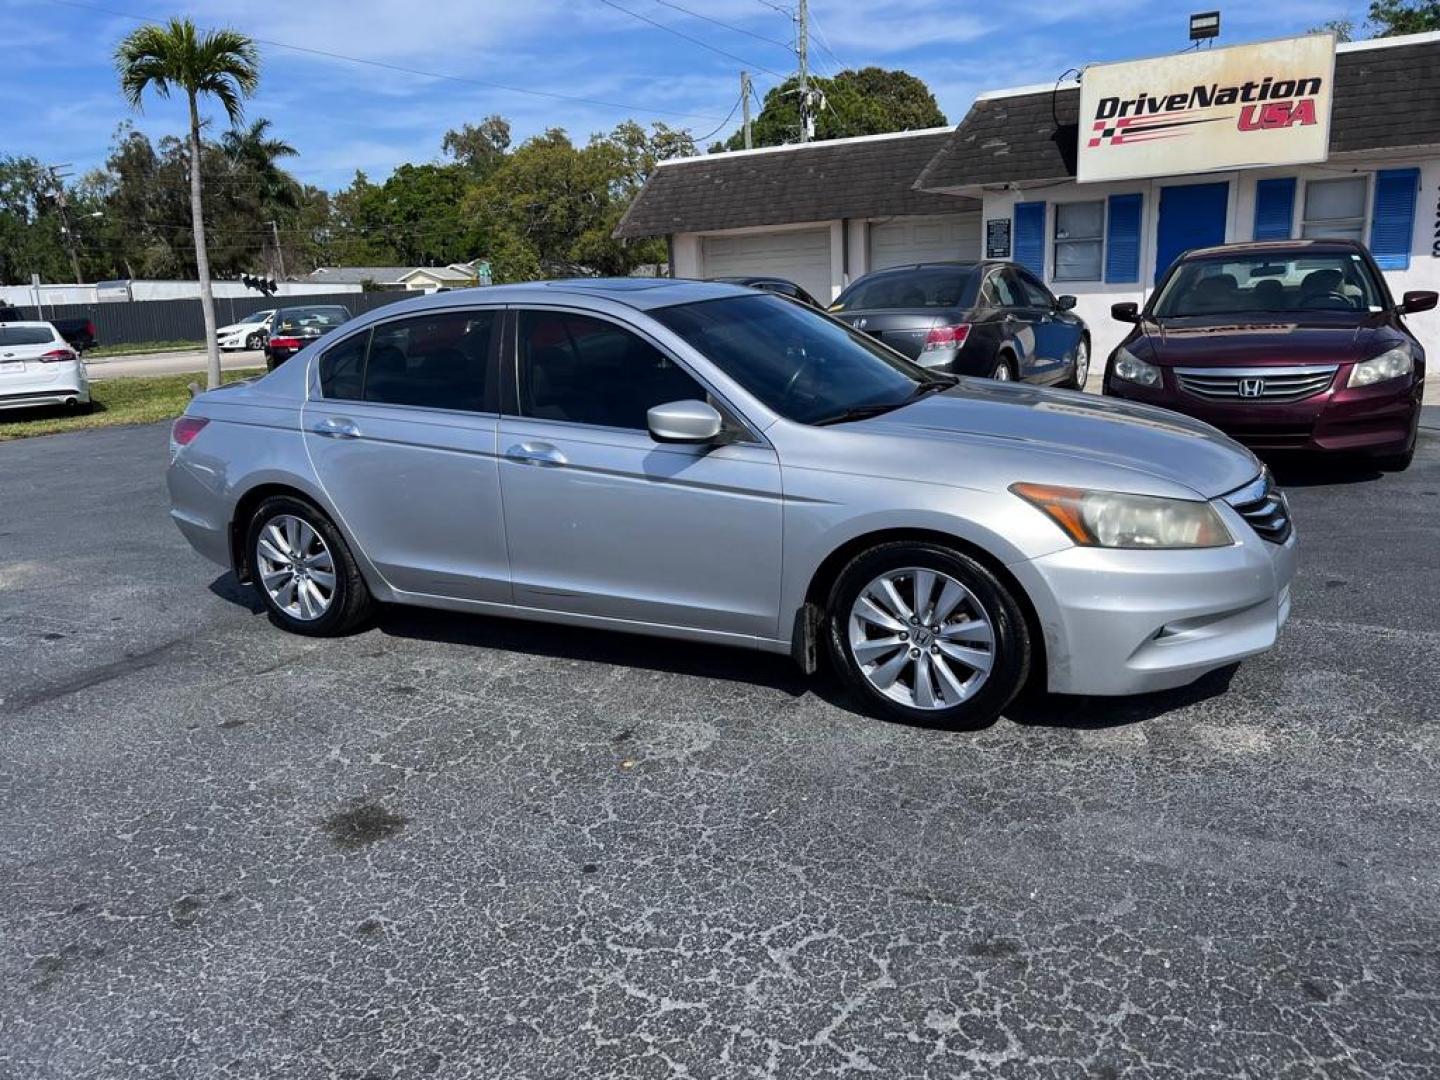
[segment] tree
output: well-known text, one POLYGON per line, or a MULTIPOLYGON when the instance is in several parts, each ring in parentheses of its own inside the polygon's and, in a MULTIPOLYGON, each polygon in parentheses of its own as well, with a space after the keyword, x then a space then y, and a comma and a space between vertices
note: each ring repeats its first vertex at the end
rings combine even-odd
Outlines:
POLYGON ((1375 30, 1375 36, 1384 37, 1405 35, 1440 30, 1440 0, 1373 0, 1369 7, 1368 22, 1375 30))
POLYGON ((50 280, 64 280, 70 275, 67 256, 62 241, 61 224, 49 174, 35 158, 0 156, 0 284, 29 284, 31 274, 37 273, 50 280))
POLYGON ((460 128, 446 131, 442 141, 442 151, 453 159, 457 164, 478 175, 487 175, 503 158, 511 143, 510 123, 497 113, 484 119, 478 126, 465 123, 460 128))
POLYGON ((207 386, 219 387, 221 376, 213 296, 206 244, 202 191, 202 147, 200 133, 199 97, 206 94, 219 101, 233 125, 238 125, 243 115, 242 101, 257 90, 259 77, 259 53, 252 39, 231 30, 215 30, 200 36, 192 19, 176 17, 163 26, 149 24, 132 32, 116 47, 115 58, 123 94, 133 108, 141 110, 146 89, 166 99, 174 88, 183 92, 187 100, 189 120, 190 207, 208 355, 207 386))
MULTIPOLYGON (((944 126, 947 122, 932 93, 921 79, 902 71, 872 67, 842 71, 833 79, 812 76, 809 83, 823 95, 825 104, 814 121, 817 140, 944 126)), ((769 91, 753 127, 754 146, 770 146, 799 141, 800 125, 798 78, 792 77, 769 91)), ((743 132, 735 132, 725 143, 712 146, 712 150, 735 150, 744 147, 743 132)))

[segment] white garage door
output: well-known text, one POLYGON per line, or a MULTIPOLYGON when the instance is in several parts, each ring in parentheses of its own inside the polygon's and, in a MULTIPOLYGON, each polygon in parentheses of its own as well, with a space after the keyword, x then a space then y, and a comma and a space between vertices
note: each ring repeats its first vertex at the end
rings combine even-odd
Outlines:
POLYGON ((728 236, 702 237, 702 273, 704 277, 751 275, 773 275, 796 282, 823 303, 831 299, 830 229, 821 229, 728 236))
POLYGON ((894 266, 914 263, 979 259, 981 254, 981 229, 979 212, 970 213, 902 217, 870 225, 870 270, 879 270, 894 266))

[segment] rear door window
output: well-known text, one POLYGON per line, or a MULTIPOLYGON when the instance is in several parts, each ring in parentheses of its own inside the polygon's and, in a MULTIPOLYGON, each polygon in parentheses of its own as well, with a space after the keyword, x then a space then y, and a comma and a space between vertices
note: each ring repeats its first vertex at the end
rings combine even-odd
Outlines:
POLYGON ((439 311, 378 324, 373 329, 364 371, 364 401, 380 403, 465 411, 488 411, 487 385, 494 341, 501 323, 499 310, 439 311))
POLYGON ((348 337, 324 352, 319 361, 319 373, 322 393, 325 398, 337 400, 359 400, 362 395, 366 351, 370 338, 369 330, 348 337))

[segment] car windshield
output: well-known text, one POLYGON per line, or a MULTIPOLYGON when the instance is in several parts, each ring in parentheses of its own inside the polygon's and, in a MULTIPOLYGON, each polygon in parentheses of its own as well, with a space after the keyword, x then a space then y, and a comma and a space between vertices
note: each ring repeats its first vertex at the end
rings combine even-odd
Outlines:
POLYGON ((878 412, 907 403, 922 387, 951 385, 951 379, 929 374, 878 343, 809 308, 778 297, 757 295, 703 301, 660 309, 651 314, 777 414, 807 424, 835 422, 867 411, 878 412))
POLYGON ((246 316, 238 321, 243 324, 256 323, 263 322, 270 315, 270 311, 257 311, 246 316))
POLYGON ((858 281, 838 299, 830 310, 837 311, 925 308, 952 308, 973 305, 974 287, 974 270, 968 267, 924 267, 915 269, 877 274, 858 281))
POLYGON ((1315 312, 1374 312, 1382 310, 1382 294, 1363 256, 1353 252, 1281 253, 1201 258, 1185 261, 1171 277, 1154 305, 1153 315, 1158 318, 1259 313, 1315 312))
POLYGON ((276 332, 294 332, 307 329, 314 329, 325 332, 347 321, 350 317, 346 309, 338 306, 330 307, 322 307, 286 309, 277 316, 276 332))

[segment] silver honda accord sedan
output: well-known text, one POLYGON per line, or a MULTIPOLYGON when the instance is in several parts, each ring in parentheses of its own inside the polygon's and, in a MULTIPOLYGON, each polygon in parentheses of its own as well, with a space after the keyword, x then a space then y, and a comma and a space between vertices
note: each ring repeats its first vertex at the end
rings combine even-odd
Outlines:
POLYGON ((776 296, 720 283, 635 279, 556 282, 456 291, 394 304, 355 320, 263 378, 198 395, 173 429, 168 483, 174 521, 198 551, 253 584, 276 625, 301 634, 339 635, 361 624, 384 601, 735 645, 791 655, 809 672, 825 658, 879 715, 952 728, 988 724, 1029 681, 1055 692, 1114 696, 1175 686, 1270 647, 1287 616, 1296 549, 1286 502, 1252 454, 1203 423, 1170 412, 1058 391, 932 374, 826 315, 776 296))

